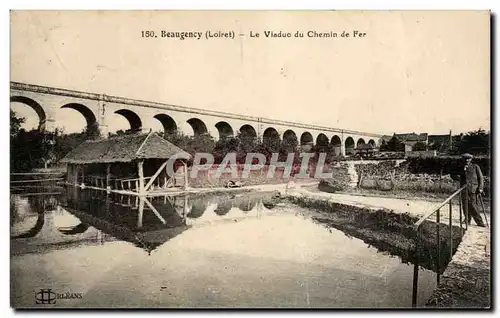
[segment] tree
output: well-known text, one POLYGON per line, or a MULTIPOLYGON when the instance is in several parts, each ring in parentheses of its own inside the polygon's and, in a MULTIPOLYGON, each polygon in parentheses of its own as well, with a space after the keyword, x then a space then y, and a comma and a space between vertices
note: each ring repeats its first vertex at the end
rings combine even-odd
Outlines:
POLYGON ((384 151, 399 152, 405 151, 405 144, 399 140, 396 136, 394 136, 386 143, 382 143, 382 144, 380 147, 380 151, 384 151))
POLYGON ((477 130, 469 132, 466 134, 461 136, 461 138, 454 138, 453 143, 453 153, 469 153, 477 155, 478 154, 490 154, 490 134, 481 128, 477 130))
POLYGON ((100 130, 97 122, 93 122, 92 124, 86 126, 82 133, 85 134, 86 138, 89 139, 96 139, 100 138, 100 130))
POLYGON ((281 153, 286 153, 295 152, 297 148, 299 143, 297 138, 296 135, 292 134, 285 134, 281 143, 280 152, 281 153))
POLYGON ((10 163, 12 173, 13 172, 28 172, 35 168, 39 168, 44 166, 45 162, 44 160, 47 160, 50 149, 50 145, 47 141, 45 134, 35 129, 28 131, 24 129, 20 129, 18 133, 11 140, 10 163))
POLYGON ((23 117, 17 117, 17 114, 12 110, 10 110, 10 137, 12 138, 16 136, 19 132, 21 128, 21 125, 27 120, 23 117))

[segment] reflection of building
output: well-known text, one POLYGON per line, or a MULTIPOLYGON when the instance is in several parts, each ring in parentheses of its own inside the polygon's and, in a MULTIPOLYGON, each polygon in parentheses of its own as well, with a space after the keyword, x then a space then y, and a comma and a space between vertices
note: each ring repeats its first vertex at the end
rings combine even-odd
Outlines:
POLYGON ((183 216, 183 212, 173 200, 155 200, 151 201, 145 197, 117 195, 108 195, 100 191, 90 190, 76 191, 68 198, 64 208, 85 223, 97 229, 118 239, 132 243, 150 253, 159 246, 188 229, 183 216))

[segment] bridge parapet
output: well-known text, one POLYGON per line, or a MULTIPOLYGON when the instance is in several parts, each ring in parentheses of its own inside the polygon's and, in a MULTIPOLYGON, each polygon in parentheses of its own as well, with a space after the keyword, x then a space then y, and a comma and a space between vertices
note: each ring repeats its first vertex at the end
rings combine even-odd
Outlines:
MULTIPOLYGON (((318 133, 330 133, 379 138, 383 136, 380 134, 344 129, 285 121, 254 116, 250 116, 218 111, 207 110, 170 104, 146 101, 114 96, 70 90, 16 82, 11 82, 10 85, 11 90, 24 91, 28 91, 43 94, 77 98, 91 100, 99 102, 99 114, 101 114, 101 110, 106 102, 110 103, 172 111, 191 114, 238 120, 239 121, 245 121, 260 124, 258 125, 267 124, 281 126, 276 128, 281 132, 289 128, 297 128, 307 130, 312 130, 318 133)), ((99 125, 107 127, 101 115, 98 116, 99 125)))

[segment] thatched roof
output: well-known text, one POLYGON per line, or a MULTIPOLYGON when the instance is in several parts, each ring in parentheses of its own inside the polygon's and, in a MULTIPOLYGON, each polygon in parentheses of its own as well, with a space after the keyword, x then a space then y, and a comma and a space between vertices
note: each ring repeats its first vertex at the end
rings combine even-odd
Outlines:
POLYGON ((104 163, 123 162, 130 162, 137 159, 167 159, 175 155, 189 156, 186 152, 155 133, 152 132, 148 134, 136 134, 119 136, 101 140, 89 140, 84 142, 70 152, 61 161, 62 163, 79 164, 104 163))

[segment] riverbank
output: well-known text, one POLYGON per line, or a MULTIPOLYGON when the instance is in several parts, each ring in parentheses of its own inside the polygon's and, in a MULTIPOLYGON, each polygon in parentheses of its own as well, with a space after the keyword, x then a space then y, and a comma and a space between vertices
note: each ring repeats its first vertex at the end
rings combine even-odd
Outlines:
MULTIPOLYGON (((472 225, 468 229, 442 276, 438 287, 428 301, 426 306, 441 308, 489 308, 491 304, 491 278, 490 228, 482 228, 472 225)), ((310 200, 325 201, 334 203, 351 205, 359 208, 388 209, 397 214, 406 214, 419 218, 435 206, 437 199, 432 201, 413 198, 409 199, 385 197, 362 196, 351 193, 328 193, 316 191, 309 186, 296 188, 291 196, 305 198, 310 200)), ((458 225, 458 207, 455 203, 452 210, 453 215, 452 222, 458 225)), ((440 221, 445 224, 450 221, 444 214, 440 221)), ((487 222, 491 225, 489 207, 487 207, 487 222)))
POLYGON ((491 282, 491 267, 490 232, 489 228, 482 228, 475 226, 470 226, 463 238, 461 243, 457 251, 442 276, 440 284, 426 304, 427 307, 440 308, 481 308, 486 309, 491 308, 491 297, 492 293, 491 282))

